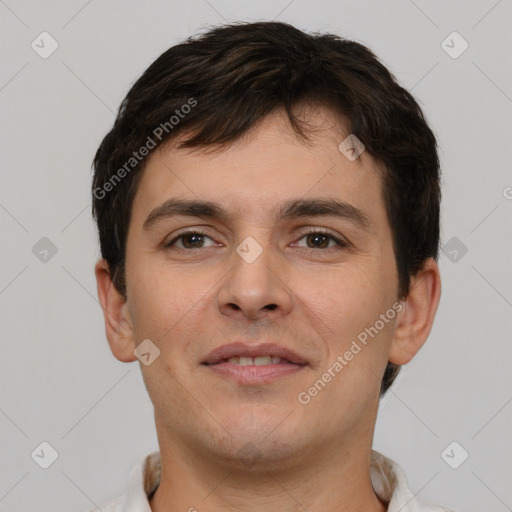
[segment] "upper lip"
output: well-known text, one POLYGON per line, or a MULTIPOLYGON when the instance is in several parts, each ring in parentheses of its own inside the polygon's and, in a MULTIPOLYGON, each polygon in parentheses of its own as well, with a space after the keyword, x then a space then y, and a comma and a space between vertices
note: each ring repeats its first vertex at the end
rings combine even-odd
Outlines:
POLYGON ((266 356, 279 357, 296 364, 304 365, 309 362, 291 350, 272 343, 263 343, 255 345, 247 344, 243 342, 236 342, 228 344, 222 345, 211 352, 201 364, 216 364, 222 361, 236 356, 249 357, 257 357, 266 356))

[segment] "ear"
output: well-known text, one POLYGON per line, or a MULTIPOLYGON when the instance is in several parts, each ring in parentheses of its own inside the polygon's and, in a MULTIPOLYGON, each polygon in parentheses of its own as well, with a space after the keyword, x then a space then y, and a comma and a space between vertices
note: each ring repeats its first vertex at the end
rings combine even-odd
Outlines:
POLYGON ((404 307, 397 317, 394 334, 389 356, 389 361, 398 365, 407 364, 416 354, 424 344, 431 330, 439 302, 441 291, 441 282, 439 268, 434 258, 429 258, 425 263, 422 269, 411 281, 410 293, 403 303, 404 307))
POLYGON ((134 353, 135 346, 131 319, 129 315, 129 310, 127 301, 114 286, 109 270, 108 262, 103 259, 99 259, 95 266, 95 272, 97 284, 97 291, 104 315, 106 334, 112 353, 120 362, 131 362, 137 359, 134 353))

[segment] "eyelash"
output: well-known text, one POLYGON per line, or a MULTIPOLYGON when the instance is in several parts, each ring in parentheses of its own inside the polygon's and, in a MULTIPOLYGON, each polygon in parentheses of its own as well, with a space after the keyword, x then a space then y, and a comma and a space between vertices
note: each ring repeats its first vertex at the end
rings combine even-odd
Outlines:
MULTIPOLYGON (((325 249, 320 249, 322 251, 329 251, 334 249, 345 248, 349 247, 349 243, 339 239, 333 235, 328 231, 321 228, 312 228, 304 232, 303 232, 298 240, 300 240, 306 236, 312 234, 320 234, 326 236, 332 240, 337 244, 338 248, 334 247, 329 248, 325 249)), ((211 238, 209 235, 200 229, 195 229, 182 232, 172 240, 164 245, 164 249, 169 249, 174 245, 176 241, 187 235, 195 234, 211 238)), ((178 250, 192 252, 196 250, 200 250, 205 248, 188 249, 178 248, 178 250)), ((319 248, 305 248, 311 251, 318 251, 319 248)))

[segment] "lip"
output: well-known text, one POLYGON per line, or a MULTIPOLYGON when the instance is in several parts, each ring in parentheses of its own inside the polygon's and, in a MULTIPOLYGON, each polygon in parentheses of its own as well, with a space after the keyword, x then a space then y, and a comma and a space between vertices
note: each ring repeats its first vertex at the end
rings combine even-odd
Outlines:
POLYGON ((264 384, 283 377, 299 372, 308 366, 308 362, 302 357, 290 350, 272 343, 267 343, 255 345, 251 345, 241 342, 236 342, 219 347, 209 354, 202 365, 220 376, 231 379, 239 384, 250 385, 264 384), (276 364, 239 366, 226 361, 231 357, 237 356, 250 357, 259 357, 268 355, 283 358, 282 362, 276 364))
POLYGON ((252 358, 270 355, 274 357, 279 357, 288 361, 296 365, 307 365, 308 361, 291 350, 273 343, 262 343, 255 345, 250 345, 240 341, 223 345, 212 351, 201 364, 216 365, 223 361, 235 356, 252 357, 252 358))

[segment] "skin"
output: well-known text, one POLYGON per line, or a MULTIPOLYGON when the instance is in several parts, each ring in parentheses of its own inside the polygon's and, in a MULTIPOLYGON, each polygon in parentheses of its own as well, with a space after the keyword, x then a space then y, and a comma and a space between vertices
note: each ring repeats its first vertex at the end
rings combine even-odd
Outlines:
POLYGON ((397 302, 398 282, 390 228, 384 208, 379 164, 366 152, 351 162, 337 148, 348 134, 329 110, 319 107, 303 113, 316 128, 308 145, 297 138, 283 112, 277 109, 238 141, 217 151, 175 149, 173 143, 150 154, 134 200, 127 243, 127 300, 112 285, 106 261, 100 259, 95 266, 98 293, 104 312, 107 338, 114 357, 123 362, 137 361, 133 351, 143 339, 149 339, 162 351, 152 364, 140 367, 152 403, 162 460, 162 480, 150 504, 153 512, 186 511, 193 507, 200 511, 286 511, 309 510, 338 511, 348 503, 350 511, 387 511, 387 505, 378 499, 371 485, 369 465, 382 376, 388 360, 401 365, 410 361, 426 341, 432 326, 441 293, 439 269, 433 258, 426 261, 424 269, 412 279, 411 291, 399 313, 305 406, 297 400, 299 392, 307 391, 348 348, 353 340, 397 302), (277 342, 307 358, 309 365, 298 372, 261 385, 242 385, 220 376, 201 364, 213 349, 236 340, 277 342), (274 214, 285 200, 294 199, 341 199, 363 211, 371 223, 368 232, 346 219, 326 216, 295 218, 274 223, 274 214), (149 212, 171 197, 219 201, 234 217, 228 222, 196 217, 173 217, 160 222, 150 232, 142 229, 149 212), (250 265, 234 250, 249 235, 257 241, 264 252, 250 265), (309 227, 329 230, 330 234, 349 243, 347 248, 303 232, 309 227), (164 248, 184 228, 200 228, 207 234, 198 240, 187 236, 164 248), (250 444, 254 460, 250 464, 239 453, 250 444))

